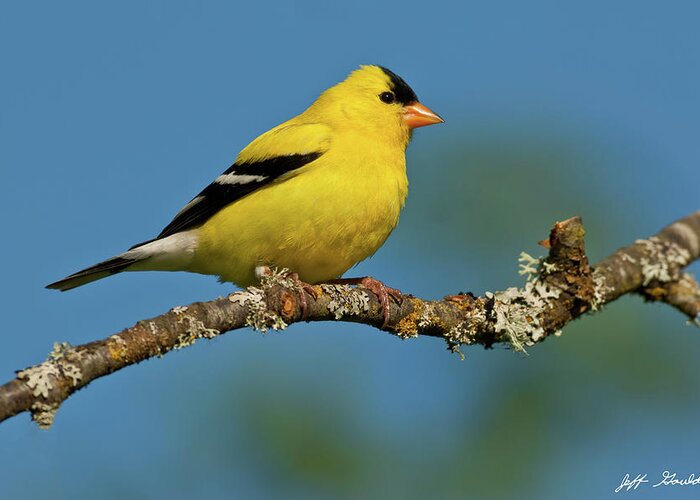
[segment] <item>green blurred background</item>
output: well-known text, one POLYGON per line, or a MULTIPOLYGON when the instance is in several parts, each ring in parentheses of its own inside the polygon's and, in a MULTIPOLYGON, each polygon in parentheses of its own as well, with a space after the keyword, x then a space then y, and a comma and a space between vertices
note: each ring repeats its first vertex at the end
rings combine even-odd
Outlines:
MULTIPOLYGON (((251 4, 148 1, 107 5, 90 2, 4 3, 0 9, 1 92, 0 159, 5 189, 0 204, 4 219, 3 347, 0 351, 0 375, 9 381, 14 371, 42 360, 54 341, 87 342, 179 305, 228 293, 232 288, 209 277, 162 273, 122 275, 63 295, 42 289, 46 283, 154 235, 187 200, 227 166, 241 147, 264 130, 301 111, 316 95, 362 63, 384 64, 406 78, 426 104, 446 118, 447 124, 418 131, 408 153, 411 192, 399 226, 383 249, 350 273, 374 276, 425 299, 468 290, 478 294, 520 284, 517 256, 544 251, 536 246, 555 221, 581 214, 587 229, 587 245, 592 262, 700 207, 698 15, 696 2, 604 2, 358 3, 338 6, 317 1, 251 4)), ((364 326, 340 324, 295 325, 281 333, 235 332, 106 377, 67 400, 50 432, 39 431, 24 414, 0 425, 2 498, 610 498, 625 474, 647 473, 653 485, 667 468, 683 476, 700 472, 698 427, 700 334, 672 309, 629 296, 565 328, 563 335, 530 349, 527 357, 505 349, 466 349, 464 362, 434 339, 400 340, 364 326)), ((697 498, 694 487, 645 488, 627 494, 643 498, 697 498)))

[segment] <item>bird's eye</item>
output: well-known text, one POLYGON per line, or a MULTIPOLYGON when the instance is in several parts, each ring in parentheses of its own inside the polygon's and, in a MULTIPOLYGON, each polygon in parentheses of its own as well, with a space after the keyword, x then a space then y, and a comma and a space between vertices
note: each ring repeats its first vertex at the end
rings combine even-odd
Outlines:
POLYGON ((396 98, 393 92, 384 92, 379 95, 380 100, 386 104, 390 104, 394 103, 396 98))

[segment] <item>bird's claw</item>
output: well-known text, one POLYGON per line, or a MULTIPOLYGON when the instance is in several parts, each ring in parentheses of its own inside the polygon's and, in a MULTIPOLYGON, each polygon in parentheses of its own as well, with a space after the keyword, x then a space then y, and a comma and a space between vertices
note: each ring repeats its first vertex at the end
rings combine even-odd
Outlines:
POLYGON ((390 309, 389 298, 393 299, 395 303, 399 305, 403 302, 403 298, 402 294, 399 290, 389 287, 382 282, 371 277, 365 277, 360 281, 359 285, 369 290, 376 295, 383 310, 383 318, 382 329, 387 327, 390 315, 390 309))
POLYGON ((384 329, 387 327, 390 316, 390 306, 389 299, 391 298, 397 305, 401 305, 403 301, 403 294, 397 289, 389 287, 382 282, 371 277, 367 276, 362 278, 342 278, 330 281, 330 283, 343 284, 352 284, 360 286, 370 291, 376 295, 383 311, 383 322, 381 328, 384 329))
POLYGON ((301 312, 301 319, 305 321, 308 316, 308 303, 306 297, 307 292, 315 301, 318 297, 318 294, 311 284, 301 281, 297 273, 291 272, 285 276, 289 279, 296 285, 299 298, 299 304, 301 312))

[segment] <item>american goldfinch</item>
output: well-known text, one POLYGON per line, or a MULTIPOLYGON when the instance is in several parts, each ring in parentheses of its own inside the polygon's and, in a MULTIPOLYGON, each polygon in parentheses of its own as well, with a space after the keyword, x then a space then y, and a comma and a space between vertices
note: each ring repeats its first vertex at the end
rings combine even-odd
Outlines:
POLYGON ((304 112, 261 135, 242 150, 233 164, 180 210, 156 238, 133 246, 126 252, 75 273, 46 287, 63 291, 124 271, 187 271, 218 276, 220 280, 244 287, 258 282, 260 269, 289 268, 302 282, 311 284, 338 278, 351 267, 375 253, 396 226, 408 189, 404 154, 414 128, 442 122, 441 118, 419 102, 416 95, 403 79, 384 67, 371 65, 356 69, 343 81, 327 90, 304 112))

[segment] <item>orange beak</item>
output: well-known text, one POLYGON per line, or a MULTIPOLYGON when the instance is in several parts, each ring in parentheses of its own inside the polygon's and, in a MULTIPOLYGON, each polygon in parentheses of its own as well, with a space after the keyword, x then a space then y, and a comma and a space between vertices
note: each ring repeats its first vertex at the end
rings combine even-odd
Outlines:
POLYGON ((444 122, 442 118, 421 103, 415 102, 405 107, 403 118, 404 123, 411 129, 444 122))

